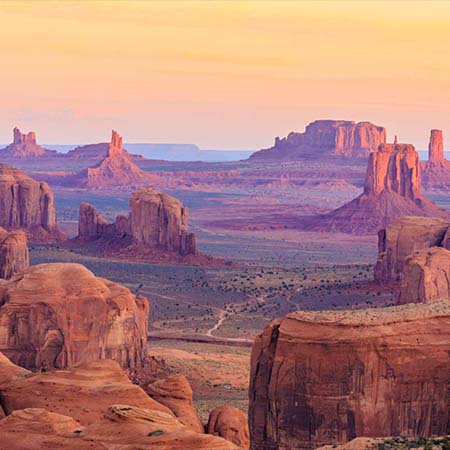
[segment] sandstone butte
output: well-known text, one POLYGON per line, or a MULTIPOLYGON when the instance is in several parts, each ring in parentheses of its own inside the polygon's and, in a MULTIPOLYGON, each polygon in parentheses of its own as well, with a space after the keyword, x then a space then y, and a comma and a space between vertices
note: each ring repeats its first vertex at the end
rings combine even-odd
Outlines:
POLYGON ((321 231, 336 231, 360 234, 371 233, 385 227, 392 220, 403 216, 450 217, 447 212, 439 208, 421 193, 421 174, 418 154, 411 144, 382 144, 377 151, 370 154, 367 169, 363 193, 352 201, 329 213, 313 217, 305 221, 304 228, 321 231))
POLYGON ((31 178, 19 170, 0 163, 0 226, 8 230, 22 229, 26 231, 31 241, 36 242, 44 242, 59 241, 64 239, 64 235, 58 230, 56 216, 53 193, 47 183, 35 181, 31 178))
POLYGON ((129 247, 132 252, 140 253, 160 251, 176 253, 180 255, 196 255, 196 242, 195 233, 188 233, 188 210, 178 199, 150 188, 144 188, 132 193, 130 200, 130 212, 128 216, 118 216, 115 222, 111 224, 99 214, 93 206, 85 203, 80 205, 79 220, 79 234, 77 240, 83 242, 89 242, 100 240, 114 246, 129 247))
POLYGON ((55 151, 45 149, 37 144, 35 132, 30 131, 29 133, 23 134, 16 126, 13 130, 13 143, 2 149, 0 149, 0 158, 13 159, 35 158, 52 156, 57 155, 55 151))
POLYGON ((409 436, 442 436, 450 433, 450 392, 448 388, 448 375, 450 371, 450 301, 439 301, 425 304, 411 304, 379 309, 325 312, 297 312, 273 321, 256 340, 252 352, 249 397, 249 409, 251 444, 253 450, 310 449, 326 445, 342 444, 356 437, 409 436))
POLYGON ((8 279, 17 273, 24 272, 29 266, 29 255, 27 237, 26 233, 22 231, 16 231, 8 232, 0 227, 0 279, 8 279))
POLYGON ((109 360, 105 360, 82 364, 69 370, 60 370, 49 372, 31 373, 13 364, 0 353, 0 393, 3 411, 7 416, 0 421, 0 450, 36 450, 44 448, 63 448, 67 450, 102 450, 106 449, 137 450, 151 449, 156 450, 239 450, 235 445, 219 437, 194 432, 179 422, 170 410, 150 397, 139 387, 131 382, 116 362, 109 360))
POLYGON ((313 159, 328 157, 365 158, 373 151, 386 142, 386 130, 369 122, 362 122, 356 123, 352 121, 334 120, 317 120, 307 125, 303 133, 292 132, 285 138, 281 139, 277 137, 273 147, 255 152, 250 157, 250 161, 269 160, 293 160, 306 158, 313 159))
POLYGON ((142 367, 146 356, 147 330, 149 308, 147 299, 132 294, 129 289, 106 279, 97 277, 81 264, 53 263, 33 266, 7 280, 0 280, 0 350, 15 363, 30 369, 40 369, 65 368, 81 362, 87 362, 106 358, 113 359, 131 372, 142 367))
POLYGON ((142 170, 135 164, 131 160, 129 155, 123 148, 122 138, 117 132, 113 130, 110 144, 108 148, 106 157, 94 167, 90 167, 78 173, 68 180, 66 180, 67 184, 96 189, 107 188, 109 189, 122 187, 131 188, 144 185, 148 185, 159 180, 158 176, 153 174, 147 173, 142 170))
POLYGON ((447 190, 450 185, 450 161, 446 160, 444 154, 444 142, 442 130, 432 129, 430 136, 428 154, 428 162, 422 163, 423 181, 424 187, 428 189, 442 189, 447 190))

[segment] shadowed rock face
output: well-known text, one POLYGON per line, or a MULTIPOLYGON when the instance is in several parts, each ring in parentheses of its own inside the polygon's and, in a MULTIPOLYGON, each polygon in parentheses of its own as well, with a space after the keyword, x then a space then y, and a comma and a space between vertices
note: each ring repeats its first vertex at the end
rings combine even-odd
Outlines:
POLYGON ((439 218, 409 217, 402 217, 402 218, 392 221, 387 228, 380 230, 378 234, 378 255, 374 273, 376 281, 382 283, 396 283, 401 280, 406 258, 416 252, 428 248, 438 246, 446 246, 446 235, 450 226, 450 222, 439 218))
POLYGON ((36 157, 51 156, 56 154, 56 152, 45 149, 37 144, 35 132, 30 131, 29 133, 23 134, 17 127, 13 129, 13 143, 0 150, 0 154, 2 157, 16 159, 31 158, 36 157))
POLYGON ((386 132, 384 128, 374 125, 369 122, 361 122, 357 123, 350 121, 318 120, 307 125, 304 133, 291 132, 285 139, 276 138, 274 146, 268 149, 261 150, 251 155, 250 160, 263 160, 267 159, 278 160, 292 160, 304 158, 343 157, 359 158, 366 157, 380 145, 386 142, 386 132))
POLYGON ((414 253, 406 258, 402 276, 402 281, 398 304, 430 302, 441 300, 450 300, 450 251, 446 249, 438 247, 431 247, 414 253))
POLYGON ((325 231, 338 231, 352 233, 370 233, 386 227, 388 223, 394 219, 405 216, 441 217, 448 218, 449 214, 438 207, 421 193, 421 182, 420 167, 418 155, 413 146, 408 144, 381 144, 377 152, 370 153, 367 169, 364 190, 360 196, 339 208, 327 214, 316 216, 306 221, 306 229, 325 231))
POLYGON ((0 278, 4 279, 8 279, 17 273, 25 271, 29 266, 29 256, 27 238, 26 234, 22 231, 7 232, 0 228, 0 278))
POLYGON ((210 412, 207 428, 207 433, 219 436, 235 444, 241 449, 248 450, 250 446, 250 442, 247 415, 243 413, 240 409, 228 405, 224 405, 216 408, 210 412))
POLYGON ((55 263, 34 266, 6 281, 0 281, 0 350, 14 362, 30 369, 71 367, 76 363, 108 358, 114 359, 123 367, 133 370, 142 366, 146 353, 147 328, 149 308, 147 300, 143 297, 134 295, 126 288, 109 280, 97 277, 82 265, 76 264, 55 263))
POLYGON ((35 181, 19 170, 10 167, 4 164, 0 164, 0 225, 8 230, 17 229, 25 229, 29 235, 31 240, 36 241, 44 241, 59 240, 63 239, 63 235, 58 231, 56 221, 56 216, 53 193, 46 183, 35 181))
POLYGON ((272 322, 256 340, 252 351, 249 419, 252 450, 310 449, 327 444, 340 444, 359 436, 438 436, 450 433, 450 393, 448 389, 448 375, 450 368, 450 302, 443 301, 425 304, 416 304, 369 310, 329 312, 297 312, 272 322))

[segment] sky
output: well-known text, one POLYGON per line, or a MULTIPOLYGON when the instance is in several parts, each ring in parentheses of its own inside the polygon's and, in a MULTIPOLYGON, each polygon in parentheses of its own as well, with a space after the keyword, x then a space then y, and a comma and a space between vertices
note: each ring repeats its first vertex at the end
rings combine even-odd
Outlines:
POLYGON ((37 132, 38 142, 52 144, 77 144, 109 140, 111 128, 117 129, 127 142, 194 143, 205 149, 257 149, 271 146, 275 136, 284 136, 291 131, 303 131, 306 124, 316 119, 367 120, 387 128, 389 140, 397 133, 401 142, 413 143, 419 149, 426 149, 430 128, 442 128, 450 151, 450 1, 268 1, 144 1, 71 1, 3 0, 0 4, 0 143, 11 142, 13 126, 37 132))

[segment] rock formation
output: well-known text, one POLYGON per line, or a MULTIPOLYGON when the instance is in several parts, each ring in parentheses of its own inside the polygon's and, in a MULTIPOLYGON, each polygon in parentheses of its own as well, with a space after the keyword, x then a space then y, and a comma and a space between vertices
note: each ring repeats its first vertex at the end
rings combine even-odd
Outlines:
POLYGON ((409 217, 403 217, 391 222, 386 228, 379 231, 378 236, 378 254, 377 263, 375 269, 375 280, 380 283, 396 283, 401 280, 406 258, 416 252, 428 248, 438 246, 442 246, 446 247, 446 235, 450 226, 450 222, 437 218, 409 217))
POLYGON ((207 433, 219 436, 235 444, 240 448, 244 450, 248 450, 250 447, 250 442, 247 416, 239 409, 228 405, 224 405, 216 408, 210 412, 207 428, 207 433))
POLYGON ((75 175, 68 183, 89 188, 112 188, 123 187, 132 188, 137 186, 148 185, 160 178, 159 177, 143 171, 135 164, 131 160, 129 154, 124 152, 122 138, 117 132, 113 130, 110 144, 109 145, 106 157, 97 165, 84 170, 75 175))
POLYGON ((438 247, 430 247, 414 253, 406 258, 402 275, 402 280, 398 304, 431 302, 441 300, 450 300, 450 251, 446 249, 438 247))
POLYGON ((355 233, 370 233, 385 227, 391 220, 405 216, 450 217, 447 212, 439 208, 422 194, 419 158, 413 146, 408 144, 381 144, 377 152, 370 153, 363 194, 355 199, 330 213, 313 217, 305 221, 305 228, 309 229, 355 233))
POLYGON ((0 351, 17 364, 30 369, 70 367, 78 363, 107 358, 114 359, 125 368, 133 370, 142 367, 146 352, 148 315, 149 309, 147 300, 143 297, 134 295, 125 287, 103 278, 98 278, 81 264, 53 263, 33 266, 8 281, 0 281, 0 351))
POLYGON ((359 436, 371 437, 386 436, 441 436, 450 433, 450 393, 448 386, 450 339, 450 301, 363 310, 316 312, 299 311, 272 322, 256 340, 252 351, 249 399, 251 448, 255 450, 310 449, 327 444, 341 444, 359 436))
POLYGON ((200 433, 204 433, 204 427, 199 418, 193 404, 193 394, 192 389, 188 381, 184 375, 173 375, 163 379, 158 380, 145 388, 146 392, 156 401, 168 407, 174 414, 180 422, 195 432, 200 433))
POLYGON ((373 151, 377 150, 378 146, 386 142, 386 132, 384 128, 374 125, 369 122, 358 122, 337 120, 318 120, 309 124, 303 133, 291 132, 285 139, 276 138, 274 146, 254 153, 250 156, 250 161, 267 160, 293 160, 305 158, 317 159, 327 157, 338 157, 357 158, 366 157, 373 151))
POLYGON ((56 216, 53 193, 46 183, 35 181, 19 170, 10 167, 4 164, 0 164, 0 226, 8 230, 21 229, 26 230, 31 240, 36 241, 42 241, 61 240, 65 237, 58 230, 56 220, 56 216))
POLYGON ((33 158, 40 157, 57 155, 55 151, 45 149, 37 144, 35 132, 30 131, 29 133, 23 134, 16 126, 13 130, 13 143, 0 150, 0 158, 13 159, 33 158))
POLYGON ((441 130, 433 129, 431 132, 429 146, 429 152, 428 161, 433 164, 440 163, 445 160, 444 153, 443 134, 441 130))
POLYGON ((423 184, 426 189, 434 189, 447 191, 450 184, 450 161, 446 160, 444 154, 444 149, 443 134, 441 130, 432 129, 430 135, 428 159, 427 163, 422 163, 423 179, 423 184))
POLYGON ((25 271, 29 266, 29 256, 27 238, 26 234, 22 231, 7 232, 0 228, 0 278, 4 279, 8 279, 17 273, 25 271))
POLYGON ((101 216, 93 206, 84 203, 80 205, 79 222, 79 233, 78 240, 83 242, 101 239, 120 246, 134 246, 135 251, 155 251, 172 252, 182 255, 192 255, 196 253, 196 243, 195 234, 188 232, 188 210, 178 199, 150 188, 144 188, 133 193, 130 200, 130 213, 128 217, 118 216, 115 223, 110 224, 101 216))

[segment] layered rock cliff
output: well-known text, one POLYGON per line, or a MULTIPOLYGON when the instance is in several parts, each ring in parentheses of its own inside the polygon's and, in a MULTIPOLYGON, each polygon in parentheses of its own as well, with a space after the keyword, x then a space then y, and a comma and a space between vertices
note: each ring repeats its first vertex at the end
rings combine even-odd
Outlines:
POLYGON ((19 229, 24 229, 28 234, 32 241, 42 241, 61 240, 65 237, 59 231, 57 227, 55 206, 53 193, 46 183, 36 181, 17 169, 12 168, 4 164, 0 164, 0 226, 8 230, 19 229))
POLYGON ((35 132, 30 131, 26 134, 21 133, 21 132, 16 126, 13 130, 13 143, 2 149, 0 149, 0 158, 13 159, 34 158, 39 157, 52 156, 57 155, 55 151, 45 149, 37 144, 35 132))
POLYGON ((357 198, 337 209, 327 214, 316 216, 305 221, 305 228, 309 229, 355 233, 371 233, 385 227, 392 220, 400 217, 407 216, 441 217, 448 218, 449 214, 438 207, 421 193, 421 174, 418 154, 411 144, 395 144, 382 144, 377 151, 370 154, 363 193, 357 198))
POLYGON ((147 300, 143 297, 134 295, 126 288, 109 280, 97 277, 85 267, 79 264, 53 263, 34 266, 6 281, 0 281, 0 350, 14 362, 24 367, 32 369, 45 369, 69 367, 80 362, 85 362, 108 358, 114 359, 125 368, 133 370, 142 367, 146 352, 147 328, 149 308, 147 300))
POLYGON ((22 231, 7 232, 0 228, 0 279, 8 279, 17 273, 20 273, 26 270, 29 266, 29 255, 27 238, 26 234, 22 231))
POLYGON ((450 433, 450 393, 447 387, 450 368, 450 303, 446 301, 370 310, 325 312, 297 312, 272 322, 256 340, 252 352, 249 418, 250 422, 251 448, 255 450, 310 449, 327 444, 340 444, 359 436, 438 436, 450 433))
POLYGON ((274 146, 270 148, 261 150, 251 155, 250 161, 267 160, 293 160, 305 158, 316 159, 326 157, 338 157, 357 158, 366 157, 380 145, 386 142, 386 130, 369 122, 358 122, 337 120, 318 120, 308 124, 303 133, 291 132, 285 139, 276 138, 274 146))

